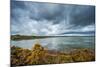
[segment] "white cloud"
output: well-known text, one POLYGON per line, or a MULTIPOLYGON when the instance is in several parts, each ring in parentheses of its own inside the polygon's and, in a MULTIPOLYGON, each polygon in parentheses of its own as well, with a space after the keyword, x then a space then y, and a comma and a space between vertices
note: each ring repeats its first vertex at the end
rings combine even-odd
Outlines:
POLYGON ((94 31, 95 29, 95 27, 92 23, 92 25, 88 25, 82 28, 80 31, 86 32, 89 31, 94 31))

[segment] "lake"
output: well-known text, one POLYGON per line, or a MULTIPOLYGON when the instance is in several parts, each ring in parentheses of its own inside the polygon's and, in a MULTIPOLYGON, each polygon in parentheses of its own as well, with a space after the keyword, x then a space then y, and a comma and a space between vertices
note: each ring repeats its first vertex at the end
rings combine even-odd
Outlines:
POLYGON ((57 50, 64 51, 74 49, 82 48, 86 48, 95 49, 95 37, 93 36, 68 36, 64 37, 57 37, 45 38, 37 39, 25 40, 21 40, 15 41, 11 40, 11 46, 16 45, 14 46, 19 46, 19 47, 31 49, 34 45, 35 43, 39 43, 44 47, 49 49, 50 50, 57 50))

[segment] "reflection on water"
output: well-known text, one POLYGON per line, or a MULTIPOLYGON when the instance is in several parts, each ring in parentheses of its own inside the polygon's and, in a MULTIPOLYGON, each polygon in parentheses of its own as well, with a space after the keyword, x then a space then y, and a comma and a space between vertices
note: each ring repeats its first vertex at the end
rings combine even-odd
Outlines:
POLYGON ((49 49, 62 50, 67 50, 79 48, 89 48, 94 49, 95 43, 95 38, 93 36, 83 37, 79 36, 81 37, 61 37, 47 38, 39 39, 25 40, 15 41, 11 41, 11 45, 19 46, 20 47, 27 48, 31 49, 32 47, 35 43, 39 43, 43 46, 48 48, 49 49))

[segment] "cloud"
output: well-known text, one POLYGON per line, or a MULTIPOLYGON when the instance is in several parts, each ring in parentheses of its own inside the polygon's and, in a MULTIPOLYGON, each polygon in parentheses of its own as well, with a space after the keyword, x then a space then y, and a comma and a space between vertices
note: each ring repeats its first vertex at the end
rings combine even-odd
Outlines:
POLYGON ((72 17, 71 22, 72 24, 77 25, 86 26, 84 25, 94 24, 95 22, 95 8, 94 7, 86 6, 78 6, 80 7, 76 7, 76 9, 71 10, 75 12, 72 12, 71 15, 71 19, 72 17))
POLYGON ((86 35, 87 34, 94 34, 95 30, 95 6, 83 5, 71 5, 59 4, 47 3, 43 3, 27 1, 12 1, 11 4, 11 33, 14 34, 35 35, 57 35, 74 34, 82 34, 82 33, 86 35))

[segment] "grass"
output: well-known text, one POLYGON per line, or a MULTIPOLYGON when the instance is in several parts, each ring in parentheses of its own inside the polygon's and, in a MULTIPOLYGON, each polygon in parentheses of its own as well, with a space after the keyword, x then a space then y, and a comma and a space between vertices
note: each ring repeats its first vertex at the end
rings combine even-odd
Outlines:
POLYGON ((16 66, 31 65, 35 65, 50 64, 56 64, 65 63, 80 62, 95 61, 95 54, 94 50, 90 49, 77 49, 72 51, 68 53, 64 53, 55 51, 51 51, 47 49, 46 49, 39 44, 35 44, 35 45, 31 50, 18 47, 14 46, 11 47, 11 64, 12 66, 16 66))

